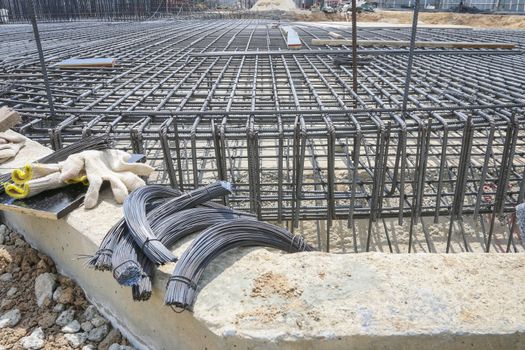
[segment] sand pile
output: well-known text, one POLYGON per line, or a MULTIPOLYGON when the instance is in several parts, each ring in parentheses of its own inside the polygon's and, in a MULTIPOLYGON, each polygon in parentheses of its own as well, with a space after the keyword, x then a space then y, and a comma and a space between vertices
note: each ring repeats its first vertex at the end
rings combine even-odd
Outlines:
POLYGON ((253 11, 292 11, 297 9, 297 8, 293 0, 258 0, 255 4, 250 10, 253 11))

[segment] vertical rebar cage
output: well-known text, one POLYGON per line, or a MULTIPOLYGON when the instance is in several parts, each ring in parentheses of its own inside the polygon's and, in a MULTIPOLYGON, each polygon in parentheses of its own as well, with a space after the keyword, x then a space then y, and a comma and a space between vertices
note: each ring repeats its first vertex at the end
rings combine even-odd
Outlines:
MULTIPOLYGON (((220 179, 232 182, 236 192, 225 201, 227 205, 255 213, 261 219, 283 223, 304 234, 321 248, 345 251, 440 251, 521 251, 514 216, 515 205, 524 201, 525 143, 524 121, 525 62, 520 51, 525 40, 525 31, 488 30, 419 28, 417 41, 508 41, 511 37, 518 47, 512 50, 417 50, 413 60, 406 111, 402 108, 408 55, 385 47, 359 52, 357 94, 352 87, 352 67, 333 61, 351 48, 323 47, 319 52, 289 51, 278 21, 258 19, 233 20, 177 20, 118 24, 101 22, 41 24, 41 33, 55 109, 55 121, 51 120, 35 48, 26 42, 32 36, 26 27, 0 27, 1 77, 0 102, 21 111, 26 122, 19 131, 56 149, 88 135, 110 133, 118 148, 143 153, 158 170, 149 182, 168 184, 186 191, 220 179), (115 57, 118 63, 112 68, 82 69, 61 69, 54 64, 69 57, 105 57, 115 57)), ((311 39, 326 38, 331 30, 350 38, 350 27, 292 23, 308 51, 320 49, 309 45, 311 39)), ((358 31, 359 39, 408 40, 410 28, 363 28, 358 31)))

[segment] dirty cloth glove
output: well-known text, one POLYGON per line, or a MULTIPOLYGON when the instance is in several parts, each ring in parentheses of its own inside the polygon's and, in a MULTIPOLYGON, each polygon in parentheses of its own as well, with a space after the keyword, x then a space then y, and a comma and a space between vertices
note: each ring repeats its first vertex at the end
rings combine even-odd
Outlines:
POLYGON ((98 201, 99 191, 103 181, 109 181, 117 203, 122 203, 130 191, 146 184, 139 176, 148 176, 154 169, 148 165, 140 163, 126 163, 132 155, 122 151, 116 150, 95 151, 91 150, 71 155, 65 161, 55 164, 45 164, 35 163, 13 171, 11 175, 14 184, 5 184, 5 190, 8 195, 17 199, 30 197, 47 190, 63 187, 68 184, 81 182, 89 186, 85 196, 84 206, 89 209, 95 207, 98 201))
POLYGON ((21 148, 25 145, 26 140, 23 136, 13 133, 4 132, 0 132, 0 164, 5 162, 11 158, 15 157, 18 153, 21 148))
POLYGON ((31 180, 18 185, 16 184, 7 184, 4 186, 6 194, 13 198, 18 199, 31 197, 36 195, 44 191, 58 188, 66 186, 68 184, 61 181, 60 176, 60 172, 55 172, 42 177, 31 180))
POLYGON ((52 172, 40 177, 31 179, 31 180, 15 184, 5 184, 4 186, 6 194, 13 198, 17 199, 28 198, 36 195, 44 191, 55 189, 67 186, 68 184, 81 183, 87 186, 88 184, 86 175, 84 174, 76 178, 71 179, 65 182, 61 180, 61 173, 57 171, 58 172, 52 172))
POLYGON ((139 176, 148 176, 155 170, 151 166, 141 163, 127 163, 132 155, 119 150, 109 149, 110 150, 98 151, 91 150, 71 155, 61 164, 61 173, 60 180, 64 182, 77 178, 85 172, 89 185, 88 189, 85 196, 84 204, 87 209, 93 208, 97 205, 100 188, 104 180, 110 183, 113 194, 117 203, 123 203, 129 192, 146 184, 139 176))
POLYGON ((61 168, 60 164, 50 164, 34 163, 32 164, 26 164, 23 168, 19 169, 14 169, 11 174, 11 178, 14 183, 20 185, 31 180, 40 178, 48 175, 53 173, 60 172, 61 168))

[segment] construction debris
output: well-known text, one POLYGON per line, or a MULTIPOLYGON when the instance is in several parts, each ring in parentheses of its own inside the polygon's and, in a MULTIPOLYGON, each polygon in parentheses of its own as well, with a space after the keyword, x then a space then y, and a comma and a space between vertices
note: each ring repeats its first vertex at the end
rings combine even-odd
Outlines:
POLYGON ((22 120, 21 116, 14 110, 5 106, 1 107, 0 108, 0 132, 3 132, 10 129, 21 122, 22 120))
POLYGON ((250 11, 292 11, 297 9, 296 3, 292 0, 259 0, 251 7, 250 11))

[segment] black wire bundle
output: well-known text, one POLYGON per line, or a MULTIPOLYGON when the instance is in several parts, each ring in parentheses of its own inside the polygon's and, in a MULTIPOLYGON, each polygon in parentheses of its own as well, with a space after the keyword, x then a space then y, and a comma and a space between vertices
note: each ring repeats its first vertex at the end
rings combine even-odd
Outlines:
MULTIPOLYGON (((200 207, 193 209, 186 209, 170 217, 168 221, 162 222, 164 227, 156 227, 153 231, 158 232, 160 241, 167 247, 171 247, 179 240, 186 236, 221 222, 243 218, 255 220, 255 215, 234 210, 213 202, 206 202, 200 207), (203 210, 209 211, 206 214, 203 210)), ((136 249, 138 262, 143 270, 142 275, 138 283, 132 286, 132 296, 134 301, 148 301, 152 294, 152 286, 151 279, 154 272, 155 264, 150 261, 140 250, 136 249)))
POLYGON ((158 239, 167 247, 171 247, 179 240, 193 233, 200 231, 217 224, 229 221, 241 219, 255 219, 253 215, 235 211, 227 207, 221 208, 197 207, 198 208, 186 209, 171 216, 157 225, 152 225, 152 228, 157 234, 158 239))
MULTIPOLYGON (((109 135, 105 134, 100 136, 90 136, 56 151, 36 161, 36 163, 49 164, 55 163, 66 160, 70 155, 87 150, 104 150, 110 148, 111 144, 111 140, 109 135)), ((11 182, 11 173, 8 173, 0 175, 0 184, 11 182)), ((0 186, 0 195, 5 192, 4 186, 0 186)))
POLYGON ((270 247, 289 252, 311 251, 315 250, 299 236, 295 236, 285 229, 268 223, 241 219, 211 226, 200 234, 180 258, 168 283, 164 303, 186 309, 191 309, 195 298, 198 283, 207 265, 217 256, 235 247, 258 246, 270 247))
POLYGON ((145 255, 155 264, 163 264, 172 261, 176 261, 176 258, 170 250, 160 242, 152 228, 157 222, 161 222, 171 215, 179 211, 202 204, 215 198, 231 193, 231 184, 220 180, 219 182, 200 188, 193 190, 171 200, 147 213, 145 203, 155 194, 155 189, 150 186, 146 186, 139 188, 131 193, 126 199, 123 206, 125 219, 129 229, 129 233, 145 255))
POLYGON ((151 242, 161 245, 169 254, 164 254, 164 258, 153 249, 149 249, 149 254, 154 254, 160 263, 176 260, 169 248, 179 240, 198 231, 205 230, 183 255, 184 261, 179 262, 167 287, 166 303, 184 307, 191 307, 195 294, 196 284, 208 263, 223 252, 237 246, 268 246, 292 252, 314 250, 301 239, 282 228, 257 221, 253 215, 236 211, 210 201, 231 192, 230 183, 219 182, 181 195, 178 191, 163 186, 153 185, 141 187, 130 194, 124 205, 124 217, 108 232, 95 256, 90 261, 91 265, 99 269, 112 269, 114 278, 122 285, 131 286, 133 300, 148 300, 152 293, 151 279, 156 263, 147 254, 146 246, 151 242), (199 250, 205 255, 199 257, 199 250), (141 237, 137 242, 136 237, 141 237))
MULTIPOLYGON (((167 247, 171 247, 179 240, 193 233, 200 231, 216 224, 241 219, 241 218, 256 220, 252 214, 238 212, 226 207, 213 208, 207 207, 199 207, 197 208, 184 210, 169 217, 158 225, 152 228, 158 235, 158 239, 167 247)), ((114 276, 120 284, 132 283, 134 290, 133 294, 134 300, 145 300, 142 294, 151 296, 151 282, 149 278, 154 270, 155 264, 145 257, 136 256, 133 252, 120 253, 120 249, 125 249, 129 247, 119 245, 116 249, 118 253, 113 256, 118 257, 126 256, 129 261, 136 259, 136 265, 128 269, 124 275, 121 271, 114 270, 114 276), (142 276, 140 274, 139 265, 142 267, 142 276)), ((115 258, 113 266, 117 266, 122 263, 115 258)))
POLYGON ((144 301, 149 300, 152 294, 152 286, 151 279, 153 275, 155 265, 143 254, 138 250, 138 259, 143 271, 141 278, 138 283, 132 286, 132 294, 133 300, 138 301, 144 301))
MULTIPOLYGON (((145 225, 140 229, 145 229, 153 234, 155 238, 148 238, 142 246, 138 246, 137 242, 132 238, 130 224, 137 216, 129 217, 126 213, 126 207, 124 207, 125 219, 127 223, 130 234, 120 239, 115 247, 112 257, 113 275, 119 284, 127 286, 133 286, 144 280, 144 269, 153 270, 153 261, 142 260, 142 263, 149 266, 142 266, 138 258, 137 251, 146 254, 144 247, 148 242, 154 241, 172 254, 170 250, 161 242, 157 235, 161 233, 160 228, 170 229, 171 215, 180 210, 202 204, 205 201, 210 200, 229 192, 229 187, 224 183, 219 182, 187 193, 172 199, 155 208, 146 214, 145 225)), ((144 202, 162 192, 162 189, 156 188, 152 186, 145 186, 134 191, 133 194, 139 191, 138 195, 133 196, 127 203, 128 207, 142 207, 144 202)), ((172 261, 177 260, 174 256, 172 261)))
POLYGON ((113 276, 118 283, 125 286, 132 286, 138 284, 143 275, 143 270, 139 262, 137 251, 138 250, 132 236, 129 233, 129 228, 118 242, 112 255, 113 276))
POLYGON ((87 265, 101 271, 106 271, 112 269, 112 256, 114 249, 118 242, 125 233, 126 226, 124 218, 122 218, 111 228, 105 236, 100 245, 98 250, 87 261, 87 265))
MULTIPOLYGON (((88 266, 93 267, 98 270, 112 270, 112 256, 116 247, 124 238, 128 233, 128 229, 126 224, 126 220, 122 217, 107 233, 100 245, 97 251, 87 262, 88 266)), ((147 212, 170 199, 180 195, 180 191, 169 187, 158 185, 148 185, 147 187, 152 188, 155 193, 145 204, 147 212)))

